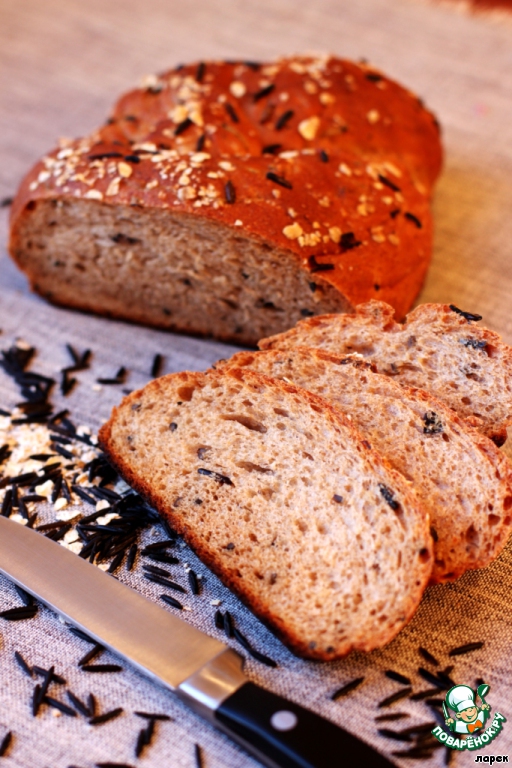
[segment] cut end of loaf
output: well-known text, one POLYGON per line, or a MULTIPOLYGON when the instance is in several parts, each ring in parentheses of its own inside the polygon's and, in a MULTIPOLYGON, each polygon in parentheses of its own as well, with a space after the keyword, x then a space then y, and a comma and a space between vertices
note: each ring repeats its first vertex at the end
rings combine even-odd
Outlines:
POLYGON ((216 338, 254 347, 261 336, 282 331, 304 317, 322 313, 348 311, 352 306, 338 291, 319 277, 314 284, 308 273, 297 269, 295 256, 223 224, 192 216, 158 209, 140 210, 81 200, 41 200, 20 220, 12 252, 22 268, 27 271, 35 289, 48 300, 59 304, 171 330, 216 338))
POLYGON ((391 640, 415 612, 433 565, 427 518, 400 475, 386 468, 366 442, 326 401, 300 389, 241 368, 228 373, 179 374, 163 377, 125 399, 100 432, 101 443, 124 477, 166 517, 205 562, 295 653, 310 659, 330 660, 344 656, 352 649, 371 650, 391 640))

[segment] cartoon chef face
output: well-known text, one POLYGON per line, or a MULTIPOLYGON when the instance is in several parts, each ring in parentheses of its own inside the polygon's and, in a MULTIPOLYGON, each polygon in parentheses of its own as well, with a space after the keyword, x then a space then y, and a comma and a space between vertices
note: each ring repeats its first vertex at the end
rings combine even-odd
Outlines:
POLYGON ((478 715, 478 708, 475 706, 471 706, 456 714, 457 719, 462 720, 467 723, 472 723, 477 719, 478 715))

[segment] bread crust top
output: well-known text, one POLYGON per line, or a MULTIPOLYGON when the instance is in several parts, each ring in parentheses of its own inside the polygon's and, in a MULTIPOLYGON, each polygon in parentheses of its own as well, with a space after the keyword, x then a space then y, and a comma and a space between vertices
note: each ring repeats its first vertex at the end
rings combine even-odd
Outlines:
POLYGON ((324 281, 336 287, 353 305, 377 296, 391 302, 400 316, 407 311, 423 280, 431 250, 431 217, 429 207, 432 185, 441 168, 442 153, 436 119, 413 94, 367 65, 326 57, 291 57, 267 64, 213 62, 187 65, 147 79, 143 86, 120 97, 107 124, 86 138, 65 143, 38 162, 23 181, 11 211, 11 253, 16 254, 16 229, 23 216, 41 199, 82 198, 103 204, 162 208, 215 220, 245 234, 292 253, 315 281, 324 281))

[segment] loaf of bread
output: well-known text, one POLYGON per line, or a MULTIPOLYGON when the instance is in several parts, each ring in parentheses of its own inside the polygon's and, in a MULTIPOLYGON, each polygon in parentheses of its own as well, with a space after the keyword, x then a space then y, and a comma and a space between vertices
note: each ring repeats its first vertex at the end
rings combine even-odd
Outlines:
POLYGON ((420 502, 430 515, 432 535, 434 539, 434 561, 431 584, 456 579, 467 570, 486 566, 500 553, 512 529, 512 467, 507 459, 490 440, 476 431, 439 400, 424 391, 399 385, 391 379, 374 372, 356 355, 341 358, 317 349, 300 346, 255 353, 243 352, 215 365, 217 371, 248 367, 265 375, 290 382, 325 398, 342 411, 388 462, 411 482, 420 502))
POLYGON ((453 305, 435 304, 421 304, 409 314, 403 324, 395 321, 393 307, 382 302, 373 301, 357 306, 355 313, 311 318, 301 322, 289 331, 275 337, 262 340, 259 345, 261 349, 283 349, 297 345, 315 347, 343 356, 352 352, 360 353, 375 370, 392 378, 399 384, 409 387, 418 387, 431 393, 450 407, 498 445, 503 445, 507 436, 507 427, 512 421, 512 348, 505 344, 498 334, 474 324, 483 318, 478 315, 462 311, 453 305))
POLYGON ((433 558, 428 516, 401 475, 387 466, 344 416, 324 399, 292 385, 246 369, 232 369, 226 372, 180 373, 159 378, 125 398, 100 431, 100 442, 123 477, 163 514, 211 569, 296 653, 310 659, 333 660, 355 649, 370 651, 390 641, 414 613, 431 572, 433 558))
POLYGON ((370 66, 325 56, 285 58, 269 64, 218 62, 184 66, 146 80, 144 85, 119 99, 107 124, 84 139, 64 143, 37 163, 22 183, 11 210, 10 252, 38 293, 58 304, 169 329, 255 345, 259 338, 286 330, 302 317, 351 310, 356 304, 377 297, 390 302, 401 317, 410 307, 421 286, 430 258, 432 232, 430 202, 433 185, 442 164, 437 121, 418 98, 370 66))

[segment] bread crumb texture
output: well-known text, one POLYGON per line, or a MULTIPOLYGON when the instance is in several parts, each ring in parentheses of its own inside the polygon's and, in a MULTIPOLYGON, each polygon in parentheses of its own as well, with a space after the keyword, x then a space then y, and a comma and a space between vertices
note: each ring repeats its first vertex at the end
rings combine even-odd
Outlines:
POLYGON ((508 425, 512 424, 512 349, 504 343, 497 333, 475 324, 481 317, 460 310, 452 305, 434 304, 421 304, 409 314, 404 323, 397 323, 392 307, 380 301, 371 301, 357 307, 354 313, 342 315, 327 315, 302 321, 288 331, 275 337, 260 340, 260 349, 282 349, 299 345, 319 348, 337 355, 360 354, 374 369, 406 387, 418 387, 431 393, 499 446, 505 443, 508 425))
POLYGON ((255 344, 259 337, 283 331, 302 317, 345 310, 377 296, 390 302, 401 316, 408 310, 420 287, 429 263, 432 233, 430 206, 432 187, 441 167, 441 147, 436 119, 413 94, 367 65, 326 57, 291 57, 269 64, 210 62, 184 66, 145 80, 141 87, 121 97, 105 125, 85 138, 64 142, 35 165, 23 182, 11 210, 11 254, 28 274, 35 289, 53 302, 168 328, 255 344))
POLYGON ((291 346, 284 349, 269 350, 256 353, 242 352, 221 363, 222 370, 246 367, 277 379, 293 383, 325 398, 342 411, 380 454, 411 483, 421 503, 429 513, 435 553, 431 584, 455 579, 467 570, 486 566, 497 556, 505 544, 512 528, 512 470, 507 459, 488 438, 480 434, 437 398, 424 391, 397 383, 394 379, 375 373, 360 354, 338 356, 313 348, 291 346))
POLYGON ((162 377, 124 399, 100 433, 100 442, 127 481, 154 504, 204 560, 293 651, 306 658, 328 660, 343 656, 353 649, 370 651, 390 641, 414 613, 430 575, 433 559, 428 516, 402 476, 387 466, 344 416, 324 399, 292 385, 241 367, 224 372, 182 373, 162 377))

